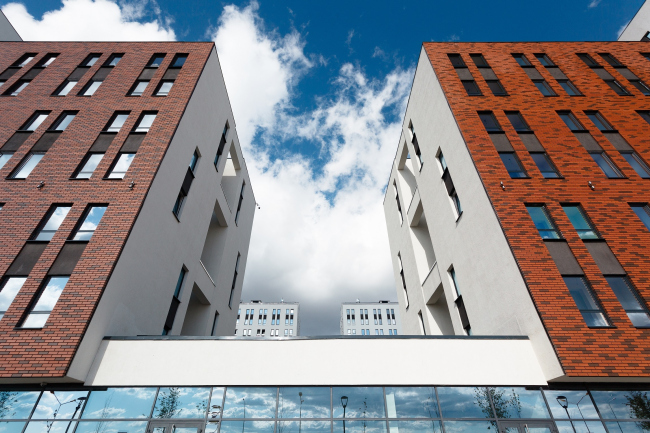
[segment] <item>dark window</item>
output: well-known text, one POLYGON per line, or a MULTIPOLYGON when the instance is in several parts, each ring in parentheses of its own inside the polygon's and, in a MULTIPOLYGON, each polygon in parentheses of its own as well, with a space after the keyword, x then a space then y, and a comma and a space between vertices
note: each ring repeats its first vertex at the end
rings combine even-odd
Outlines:
POLYGON ((599 53, 600 57, 601 57, 609 64, 614 67, 623 67, 624 65, 619 62, 614 56, 608 53, 599 53))
POLYGON ((533 160, 542 174, 544 178, 559 178, 560 176, 557 170, 550 160, 547 154, 542 152, 538 153, 530 153, 533 160))
POLYGON ((63 112, 54 123, 48 130, 51 131, 62 132, 66 130, 66 129, 75 117, 77 113, 75 112, 63 112))
POLYGON ((520 66, 524 67, 528 66, 532 66, 530 62, 524 54, 512 54, 515 59, 520 66))
POLYGON ((579 96, 583 95, 581 93, 573 83, 569 80, 557 80, 558 84, 562 87, 569 96, 579 96))
POLYGON ((192 156, 189 167, 194 174, 196 166, 200 157, 197 150, 195 150, 192 156))
POLYGON ((650 169, 643 159, 635 152, 621 152, 621 154, 632 167, 640 177, 646 179, 650 178, 650 169))
POLYGON ((540 92, 545 96, 557 96, 557 95, 545 80, 533 80, 533 82, 540 92))
POLYGON ((138 80, 134 85, 129 92, 128 96, 141 96, 144 92, 148 86, 149 82, 148 80, 138 80))
POLYGON ((238 269, 241 255, 238 253, 234 272, 232 285, 231 288, 229 299, 229 307, 232 308, 232 304, 238 276, 238 269))
POLYGON ((650 112, 646 111, 638 111, 637 113, 648 123, 650 124, 650 112))
POLYGON ((470 54, 470 56, 473 61, 477 67, 484 67, 488 68, 490 67, 486 60, 482 54, 470 54))
POLYGON ((240 196, 238 202, 235 219, 235 223, 238 224, 238 221, 244 197, 245 183, 243 181, 242 186, 240 192, 240 196))
POLYGON ((466 65, 463 60, 460 54, 448 54, 448 56, 451 62, 454 67, 466 67, 466 65))
POLYGON ((542 53, 537 53, 539 54, 535 54, 535 56, 542 65, 546 67, 551 67, 556 66, 547 55, 542 53))
POLYGON ((601 67, 590 55, 582 53, 583 54, 577 54, 580 59, 588 66, 592 68, 597 67, 601 67))
POLYGON ((507 95, 507 93, 505 89, 502 85, 499 80, 486 80, 487 85, 495 96, 502 96, 507 95))
POLYGON ((71 206, 55 206, 50 209, 39 225, 37 229, 30 239, 40 241, 50 241, 58 230, 71 208, 71 206))
POLYGON ((593 224, 589 221, 582 208, 578 205, 562 205, 563 209, 581 239, 599 239, 600 237, 593 224))
POLYGON ((478 112, 479 116, 485 128, 488 132, 503 131, 499 124, 496 118, 492 112, 478 112))
POLYGON ((585 129, 571 112, 557 112, 560 117, 571 131, 584 131, 585 129))
POLYGON ((469 96, 478 96, 482 95, 482 94, 475 81, 473 80, 464 80, 466 81, 462 81, 462 83, 466 91, 469 96))
POLYGON ((524 178, 528 177, 518 158, 514 152, 500 152, 499 155, 503 163, 511 178, 524 178))
POLYGON ((123 54, 114 54, 109 57, 109 58, 104 64, 105 67, 113 67, 117 65, 123 56, 123 54))
POLYGON ((555 225, 551 220, 544 205, 526 205, 527 210, 537 229, 542 239, 560 239, 561 237, 558 230, 555 225))
POLYGON ((185 191, 181 190, 178 195, 174 205, 173 208, 173 212, 176 217, 179 218, 186 198, 186 197, 185 191))
POLYGON ((179 54, 174 57, 174 58, 170 66, 170 68, 182 68, 188 56, 187 54, 179 54))
POLYGON ((604 81, 609 85, 609 87, 613 90, 620 96, 626 96, 630 95, 629 91, 617 81, 615 80, 608 80, 604 81))
POLYGON ((513 127, 517 132, 530 132, 531 130, 523 117, 520 112, 506 112, 506 115, 513 127))
POLYGON ((624 176, 611 160, 604 152, 600 153, 590 153, 591 156, 608 178, 621 178, 624 176))
POLYGON ((76 229, 71 237, 71 240, 87 241, 91 239, 101 220, 107 209, 107 205, 101 205, 99 206, 89 206, 84 212, 76 229))
POLYGON ((606 327, 610 325, 591 290, 585 278, 580 276, 564 276, 563 279, 568 289, 585 321, 589 327, 606 327))
POLYGON ((90 55, 86 57, 86 59, 82 62, 80 66, 83 67, 91 67, 98 61, 101 56, 101 54, 90 54, 90 55))
POLYGON ((150 60, 147 65, 147 67, 152 68, 158 68, 161 64, 165 58, 165 54, 154 54, 150 60))
POLYGON ((645 96, 650 96, 650 89, 645 83, 640 80, 630 80, 630 83, 635 87, 645 96))
POLYGON ((630 320, 635 327, 642 328, 650 327, 650 316, 647 309, 643 304, 640 297, 628 277, 618 276, 605 276, 606 279, 628 316, 630 320))
POLYGON ((454 190, 450 195, 458 216, 462 215, 462 208, 460 200, 458 195, 456 191, 454 190))
POLYGON ((395 196, 397 207, 398 212, 400 219, 400 223, 404 222, 403 221, 403 217, 400 199, 399 196, 398 187, 397 189, 396 181, 395 180, 393 184, 394 188, 395 196))
POLYGON ((650 41, 650 36, 649 38, 650 32, 646 32, 644 36, 642 37, 641 41, 646 42, 650 41))
POLYGON ((587 116, 594 124, 600 131, 613 131, 614 129, 605 119, 599 112, 595 111, 588 111, 584 113, 587 115, 587 116))
POLYGON ((647 204, 631 204, 630 206, 644 224, 649 231, 650 229, 650 209, 647 204))

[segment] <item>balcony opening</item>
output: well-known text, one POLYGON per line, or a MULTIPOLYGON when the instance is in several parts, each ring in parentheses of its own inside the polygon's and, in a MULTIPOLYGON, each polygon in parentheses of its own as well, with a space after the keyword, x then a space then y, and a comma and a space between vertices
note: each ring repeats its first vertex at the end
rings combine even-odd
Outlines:
POLYGON ((209 227, 205 237, 201 258, 201 262, 211 280, 215 283, 225 247, 226 241, 227 218, 225 216, 230 214, 225 212, 221 209, 218 201, 215 202, 209 227))
POLYGON ((226 161, 221 182, 221 186, 227 201, 229 207, 231 211, 235 210, 240 193, 242 182, 242 178, 239 159, 235 150, 235 146, 231 144, 230 148, 229 155, 226 161))
POLYGON ((188 336, 200 336, 209 335, 208 324, 210 320, 210 303, 203 295, 199 287, 194 284, 188 304, 181 332, 181 335, 188 336))
POLYGON ((416 264, 418 270, 419 280, 421 284, 425 281, 429 273, 436 262, 434 251, 428 227, 428 226, 421 202, 413 206, 418 206, 410 228, 410 232, 416 264))
POLYGON ((428 323, 430 324, 430 335, 453 335, 455 334, 447 301, 442 287, 439 287, 435 292, 438 296, 429 300, 427 304, 428 323))

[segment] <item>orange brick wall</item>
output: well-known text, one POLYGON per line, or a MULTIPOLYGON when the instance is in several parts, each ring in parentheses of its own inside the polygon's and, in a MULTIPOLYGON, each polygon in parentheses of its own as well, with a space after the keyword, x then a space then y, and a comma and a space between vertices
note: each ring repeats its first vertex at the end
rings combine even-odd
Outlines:
POLYGON ((43 71, 16 97, 0 96, 0 145, 4 144, 21 125, 37 110, 52 110, 50 116, 20 148, 0 172, 0 202, 5 204, 0 213, 0 275, 3 275, 52 203, 73 203, 72 209, 49 244, 0 323, 0 378, 60 377, 64 376, 100 298, 149 188, 213 46, 213 43, 1 43, 0 48, 0 70, 4 70, 26 52, 38 53, 38 57, 11 78, 0 90, 4 91, 48 53, 60 53, 57 59, 43 71), (98 228, 86 248, 46 325, 42 330, 14 328, 88 203, 109 203, 108 208, 98 228), (71 175, 111 116, 116 110, 131 110, 128 121, 115 138, 92 178, 88 180, 70 180, 71 175), (159 111, 124 180, 101 180, 141 112, 147 110, 159 111), (26 180, 10 180, 6 179, 46 129, 63 110, 79 110, 77 115, 26 180), (90 53, 103 53, 101 58, 66 97, 49 96, 90 53), (176 53, 190 53, 168 97, 150 96, 176 53), (168 53, 142 97, 125 97, 153 53, 168 53), (126 53, 92 97, 75 96, 112 53, 126 53), (40 190, 35 187, 42 180, 46 186, 40 190), (136 186, 131 190, 128 185, 133 181, 136 186))
MULTIPOLYGON (((650 51, 650 45, 641 42, 541 43, 424 43, 425 48, 459 125, 472 157, 509 242, 534 302, 567 375, 573 377, 650 376, 650 329, 635 329, 608 284, 562 209, 559 203, 580 203, 605 239, 645 301, 650 303, 650 233, 631 209, 628 202, 650 202, 650 180, 640 178, 619 153, 585 115, 583 110, 599 110, 645 161, 650 161, 650 127, 635 110, 650 110, 650 97, 645 97, 596 53, 609 52, 645 82, 650 84, 650 62, 639 53, 650 51), (611 329, 591 329, 587 327, 541 238, 528 215, 524 203, 544 203, 567 241, 613 324, 611 329), (556 110, 571 110, 627 177, 623 179, 608 179, 558 116, 556 110), (544 179, 503 111, 516 110, 521 112, 564 178, 560 179, 544 179), (511 179, 477 114, 481 110, 493 111, 529 175, 530 179, 511 179), (588 52, 634 95, 618 96, 575 54, 588 52), (569 97, 532 53, 546 53, 560 68, 585 96, 569 97), (510 95, 494 97, 470 57, 470 53, 482 53, 510 95), (510 53, 524 53, 559 96, 544 98, 510 53), (468 97, 446 54, 460 53, 484 95, 468 97), (590 190, 589 181, 596 187, 590 190)), ((471 207, 471 203, 463 203, 465 208, 471 207)))

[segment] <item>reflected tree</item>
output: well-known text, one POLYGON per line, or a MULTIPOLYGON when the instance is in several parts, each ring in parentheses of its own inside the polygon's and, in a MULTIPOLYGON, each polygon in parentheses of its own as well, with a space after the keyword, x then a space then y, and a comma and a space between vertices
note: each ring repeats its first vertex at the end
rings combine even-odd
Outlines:
POLYGON ((99 417, 102 421, 98 422, 95 429, 92 433, 105 433, 108 426, 108 422, 104 420, 110 417, 109 413, 110 413, 111 404, 115 391, 113 391, 110 395, 105 401, 99 417))
MULTIPOLYGON (((506 390, 498 390, 494 387, 477 387, 475 390, 476 403, 487 418, 493 418, 496 414, 496 418, 512 418, 514 414, 516 418, 521 418, 522 412, 522 407, 520 398, 516 391, 512 388, 512 394, 508 395, 506 390), (494 409, 494 413, 490 401, 491 399, 494 409)), ((496 428, 497 426, 495 420, 490 423, 496 428)))
POLYGON ((18 392, 0 392, 0 419, 3 419, 13 417, 15 414, 15 404, 18 399, 18 392))
POLYGON ((175 416, 179 411, 178 407, 179 403, 180 391, 178 387, 171 387, 168 392, 162 392, 162 397, 160 397, 160 406, 156 415, 157 418, 171 418, 175 416))
MULTIPOLYGON (((632 391, 627 395, 625 396, 627 400, 627 405, 636 418, 645 419, 650 419, 650 399, 646 392, 638 391, 632 391)), ((643 431, 650 431, 650 421, 645 421, 636 423, 643 431)))

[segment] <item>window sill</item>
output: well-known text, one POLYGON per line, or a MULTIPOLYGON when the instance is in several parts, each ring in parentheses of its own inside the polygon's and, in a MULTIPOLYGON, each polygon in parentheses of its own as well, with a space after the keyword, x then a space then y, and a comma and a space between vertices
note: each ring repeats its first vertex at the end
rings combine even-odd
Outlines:
POLYGON ((177 221, 180 223, 180 219, 178 215, 174 212, 172 210, 172 213, 177 221))
POLYGON ((586 326, 590 329, 617 329, 617 327, 612 325, 607 325, 609 326, 586 326))
POLYGON ((123 178, 115 178, 103 177, 102 180, 109 181, 122 181, 125 179, 123 178))
POLYGON ((458 215, 456 219, 456 224, 457 222, 457 225, 460 220, 463 214, 462 210, 459 215, 458 213, 458 215))
POLYGON ((89 178, 81 178, 71 177, 67 180, 78 181, 87 181, 91 179, 89 178))

